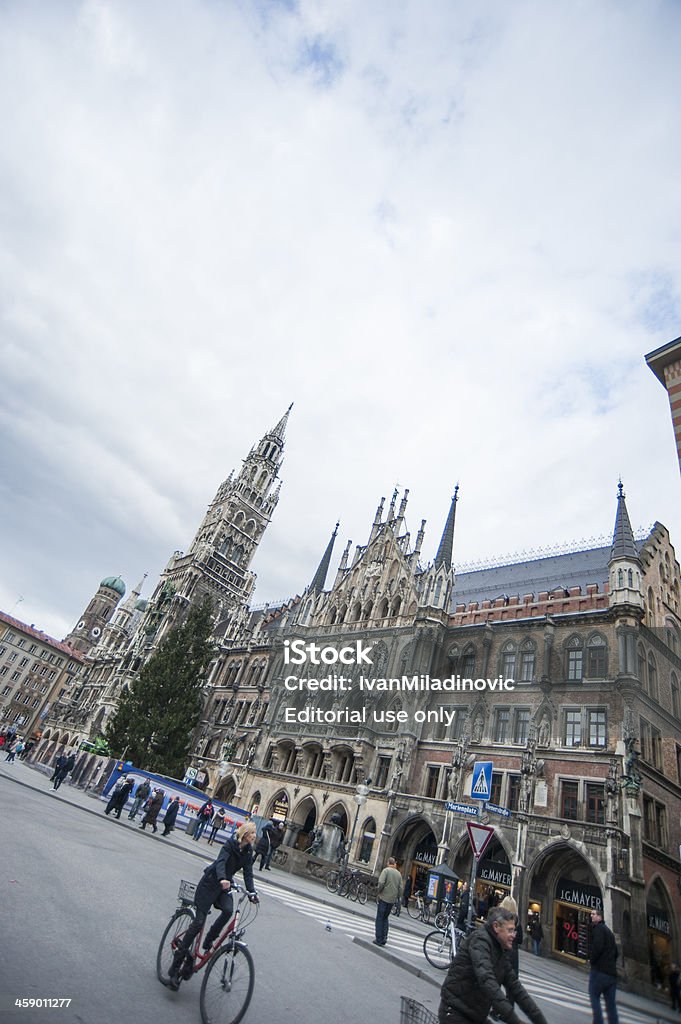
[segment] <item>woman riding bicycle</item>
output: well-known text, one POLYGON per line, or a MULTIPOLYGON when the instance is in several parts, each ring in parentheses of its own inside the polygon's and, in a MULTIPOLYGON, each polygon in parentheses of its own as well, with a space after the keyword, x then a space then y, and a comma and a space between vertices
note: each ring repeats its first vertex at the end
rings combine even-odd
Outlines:
POLYGON ((252 870, 253 858, 253 844, 257 831, 255 823, 248 821, 239 826, 234 837, 228 839, 222 847, 216 860, 206 868, 197 886, 194 901, 196 910, 194 921, 187 930, 174 955, 167 983, 168 987, 177 992, 180 984, 180 972, 183 962, 191 950, 194 939, 203 927, 212 905, 221 912, 203 940, 203 949, 209 949, 231 918, 233 911, 233 900, 231 892, 233 877, 238 870, 242 870, 248 897, 251 902, 259 902, 254 887, 252 870))

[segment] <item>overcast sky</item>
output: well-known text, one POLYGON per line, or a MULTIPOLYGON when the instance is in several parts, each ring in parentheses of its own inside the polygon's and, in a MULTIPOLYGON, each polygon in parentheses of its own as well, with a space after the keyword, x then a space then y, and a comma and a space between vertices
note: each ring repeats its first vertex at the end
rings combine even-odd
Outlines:
POLYGON ((425 558, 433 558, 456 481, 461 486, 455 545, 456 563, 612 533, 620 474, 634 527, 662 521, 681 548, 680 480, 667 397, 642 356, 681 334, 681 125, 680 4, 672 2, 361 0, 38 2, 5 1, 0 8, 1 211, 0 608, 60 638, 73 626, 103 576, 120 573, 130 588, 147 571, 146 597, 172 551, 186 548, 220 482, 292 402, 280 504, 255 561, 258 603, 299 592, 312 576, 336 519, 342 520, 336 557, 348 539, 364 544, 378 500, 398 485, 411 488, 406 520, 413 537, 426 517, 425 558))

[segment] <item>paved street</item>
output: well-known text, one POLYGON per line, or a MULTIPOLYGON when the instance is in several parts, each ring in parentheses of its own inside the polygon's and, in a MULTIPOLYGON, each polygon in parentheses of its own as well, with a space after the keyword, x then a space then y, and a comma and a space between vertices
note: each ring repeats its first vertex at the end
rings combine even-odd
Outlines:
MULTIPOLYGON (((124 821, 120 824, 103 816, 103 803, 68 786, 54 794, 45 776, 23 764, 0 765, 0 810, 3 829, 3 864, 0 887, 6 936, 0 967, 0 1024, 49 1020, 90 1024, 117 1024, 126 1016, 135 1024, 199 1020, 199 979, 193 979, 175 996, 156 981, 155 958, 160 934, 174 907, 179 878, 197 880, 210 856, 218 851, 174 833, 172 841, 155 838, 124 821), (15 998, 71 998, 68 1009, 15 1009, 15 998)), ((278 1024, 399 1024, 400 994, 409 995, 436 1011, 443 974, 429 967, 422 954, 422 940, 429 928, 407 918, 391 919, 390 943, 384 952, 373 947, 373 910, 333 897, 312 881, 274 872, 255 875, 262 900, 259 916, 246 936, 256 963, 256 988, 246 1024, 274 1018, 278 1024)), ((585 975, 551 961, 521 954, 521 976, 552 1024, 572 1024, 590 1021, 585 975)), ((673 1018, 670 1011, 623 993, 619 1012, 622 1024, 648 1024, 673 1018)))

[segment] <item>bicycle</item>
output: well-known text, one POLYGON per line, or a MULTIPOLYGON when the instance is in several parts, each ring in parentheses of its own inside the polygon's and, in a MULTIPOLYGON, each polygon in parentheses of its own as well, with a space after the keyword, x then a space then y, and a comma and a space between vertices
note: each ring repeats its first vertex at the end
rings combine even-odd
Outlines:
POLYGON ((435 916, 434 920, 435 928, 442 931, 446 930, 452 917, 458 918, 459 906, 449 903, 444 903, 439 913, 435 916))
POLYGON ((425 936, 423 946, 424 954, 429 963, 438 970, 446 970, 450 965, 456 955, 457 945, 465 936, 466 932, 457 928, 452 915, 445 930, 436 929, 425 936))
POLYGON ((360 878, 360 872, 356 870, 346 870, 334 869, 326 875, 325 882, 328 891, 364 904, 368 901, 368 887, 360 878))
POLYGON ((361 881, 359 870, 353 870, 345 873, 338 886, 338 895, 360 902, 362 904, 366 904, 368 896, 368 888, 366 884, 361 881))
POLYGON ((408 902, 407 909, 409 916, 426 924, 430 923, 430 902, 425 900, 421 891, 416 891, 408 902))
MULTIPOLYGON (((242 939, 246 928, 257 916, 258 904, 251 902, 242 910, 249 893, 233 882, 231 891, 239 894, 236 910, 230 921, 209 950, 203 951, 201 947, 203 927, 195 938, 192 948, 187 954, 179 972, 181 980, 188 980, 207 965, 200 992, 200 1010, 203 1024, 238 1024, 246 1012, 253 994, 255 970, 252 956, 242 939)), ((157 953, 156 968, 159 981, 167 986, 175 952, 195 918, 196 912, 193 905, 196 884, 183 880, 180 884, 178 899, 180 905, 171 918, 163 933, 157 953)))

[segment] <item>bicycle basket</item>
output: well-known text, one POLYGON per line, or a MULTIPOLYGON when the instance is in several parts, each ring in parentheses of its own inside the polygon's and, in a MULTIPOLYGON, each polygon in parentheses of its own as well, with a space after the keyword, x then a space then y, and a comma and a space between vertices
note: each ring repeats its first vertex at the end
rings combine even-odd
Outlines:
POLYGON ((409 997, 401 996, 401 1005, 400 1024, 438 1024, 438 1017, 419 1002, 409 997))
POLYGON ((178 899, 184 902, 193 903, 197 886, 195 883, 184 880, 181 880, 178 895, 178 899))

